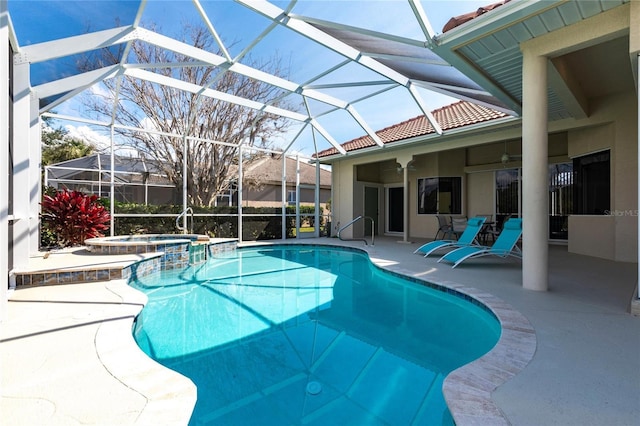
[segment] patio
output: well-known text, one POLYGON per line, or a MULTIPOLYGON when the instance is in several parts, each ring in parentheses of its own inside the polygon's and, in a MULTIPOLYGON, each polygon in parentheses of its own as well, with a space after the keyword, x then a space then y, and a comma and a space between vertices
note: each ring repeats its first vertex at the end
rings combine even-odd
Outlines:
MULTIPOLYGON (((629 314, 628 308, 635 285, 636 264, 615 262, 568 253, 565 246, 550 246, 550 288, 548 292, 534 292, 522 289, 521 265, 514 261, 474 259, 455 269, 436 263, 437 256, 427 259, 412 253, 420 241, 402 245, 393 237, 380 237, 373 248, 360 242, 343 242, 334 238, 296 240, 295 243, 338 244, 364 248, 378 265, 393 271, 443 284, 472 287, 495 295, 524 315, 535 328, 537 341, 536 355, 525 369, 494 392, 492 398, 513 425, 632 425, 640 416, 637 397, 640 392, 640 319, 629 314)), ((145 299, 118 280, 104 283, 21 288, 12 293, 9 303, 10 320, 3 324, 1 359, 3 381, 1 407, 4 420, 11 424, 179 424, 181 417, 193 403, 193 389, 188 381, 157 366, 150 368, 145 356, 136 350, 130 332, 131 323, 145 299), (131 358, 119 358, 115 355, 122 346, 135 355, 131 358), (69 387, 69 376, 79 378, 69 387)))

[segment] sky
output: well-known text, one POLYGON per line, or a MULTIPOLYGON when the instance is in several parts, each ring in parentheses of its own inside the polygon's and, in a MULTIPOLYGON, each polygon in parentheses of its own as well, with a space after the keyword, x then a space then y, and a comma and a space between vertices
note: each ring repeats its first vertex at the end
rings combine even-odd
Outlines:
MULTIPOLYGON (((132 22, 138 10, 139 1, 130 0, 64 1, 8 0, 9 11, 19 44, 23 46, 128 24, 132 22)), ((415 39, 424 39, 406 0, 331 1, 319 0, 299 0, 292 10, 296 14, 415 39)), ((344 58, 291 31, 278 27, 261 40, 251 51, 253 58, 272 55, 274 51, 282 58, 289 71, 288 79, 302 84, 329 67, 341 62, 344 58)), ((229 0, 201 0, 201 4, 232 56, 236 56, 266 28, 270 21, 229 0)), ((377 130, 421 114, 404 89, 395 89, 383 95, 356 103, 354 107, 373 129, 377 130)), ((169 36, 176 36, 186 23, 201 22, 195 7, 190 0, 148 0, 142 22, 144 27, 149 23, 157 23, 156 31, 169 36)), ((422 4, 434 31, 438 34, 451 17, 470 12, 493 1, 449 0, 424 0, 422 4)), ((334 113, 317 119, 340 144, 366 133, 345 113, 334 113)), ((59 77, 75 73, 75 57, 32 66, 32 87, 49 80, 55 75, 59 77)), ((354 65, 314 83, 346 82, 361 80, 378 80, 378 75, 354 65)), ((73 134, 89 139, 101 146, 109 139, 93 128, 82 124, 68 122, 62 124, 73 134)), ((421 89, 421 94, 431 110, 456 101, 421 89)), ((308 131, 291 149, 309 157, 314 151, 311 135, 308 131)), ((330 95, 346 100, 359 98, 373 88, 368 88, 356 93, 353 89, 327 90, 330 95)), ((83 115, 82 106, 76 99, 56 107, 56 112, 71 115, 83 115)), ((323 105, 311 103, 312 112, 317 113, 327 108, 323 105)), ((320 137, 317 149, 322 150, 332 146, 320 137)), ((277 7, 286 8, 289 2, 273 1, 277 7)), ((273 142, 278 146, 287 145, 288 139, 273 142)), ((287 137, 297 132, 298 126, 293 126, 287 137)))

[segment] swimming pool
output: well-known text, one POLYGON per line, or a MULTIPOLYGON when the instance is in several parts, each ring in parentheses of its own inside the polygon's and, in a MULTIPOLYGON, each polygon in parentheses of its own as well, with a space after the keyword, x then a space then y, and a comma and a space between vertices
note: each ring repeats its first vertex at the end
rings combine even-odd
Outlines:
POLYGON ((166 271, 138 279, 132 285, 148 294, 149 300, 136 322, 134 334, 139 346, 152 358, 192 379, 198 388, 198 397, 191 424, 397 424, 453 424, 442 395, 442 382, 449 372, 481 356, 494 346, 501 334, 497 318, 480 306, 462 298, 378 270, 363 252, 328 247, 291 245, 247 248, 217 255, 204 264, 180 270, 166 271))

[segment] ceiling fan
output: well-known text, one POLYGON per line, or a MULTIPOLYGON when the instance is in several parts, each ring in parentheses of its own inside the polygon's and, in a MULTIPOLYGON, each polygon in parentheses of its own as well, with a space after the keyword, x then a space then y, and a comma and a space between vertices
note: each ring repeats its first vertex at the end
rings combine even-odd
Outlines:
POLYGON ((504 147, 504 152, 501 157, 501 162, 502 164, 506 164, 510 162, 511 160, 516 159, 521 159, 522 155, 509 154, 507 150, 507 143, 505 140, 504 147))
MULTIPOLYGON (((382 171, 386 171, 395 170, 397 174, 401 174, 403 173, 403 169, 400 165, 399 163, 395 163, 394 166, 387 167, 382 169, 382 171)), ((415 171, 416 167, 414 166, 413 162, 410 162, 407 168, 408 168, 409 171, 415 171)))

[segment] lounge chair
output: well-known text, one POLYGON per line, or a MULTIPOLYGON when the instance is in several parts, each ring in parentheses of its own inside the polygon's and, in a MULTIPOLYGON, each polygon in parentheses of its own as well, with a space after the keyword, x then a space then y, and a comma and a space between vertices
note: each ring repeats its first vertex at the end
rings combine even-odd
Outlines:
POLYGON ((424 253, 425 258, 435 251, 446 248, 455 248, 467 246, 473 244, 477 244, 477 237, 484 224, 485 218, 483 217, 475 217, 468 220, 465 229, 458 240, 438 240, 432 241, 423 245, 414 251, 414 253, 424 253))
POLYGON ((518 246, 516 245, 522 233, 522 219, 518 218, 512 218, 504 223, 503 229, 493 245, 491 247, 483 246, 469 246, 456 249, 446 254, 439 259, 438 262, 446 261, 452 263, 453 269, 468 258, 491 255, 505 258, 510 256, 522 258, 522 253, 518 246))

